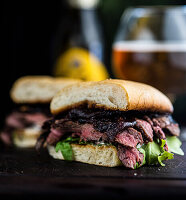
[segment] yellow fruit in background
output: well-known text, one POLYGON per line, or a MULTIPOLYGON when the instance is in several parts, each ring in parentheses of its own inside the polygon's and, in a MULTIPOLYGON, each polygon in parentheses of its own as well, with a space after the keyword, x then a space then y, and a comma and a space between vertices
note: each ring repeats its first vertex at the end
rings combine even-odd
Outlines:
POLYGON ((97 58, 97 57, 92 54, 88 51, 82 48, 70 48, 58 58, 55 68, 54 75, 59 76, 61 76, 73 78, 77 78, 88 81, 96 81, 103 80, 109 78, 108 73, 105 67, 97 58))

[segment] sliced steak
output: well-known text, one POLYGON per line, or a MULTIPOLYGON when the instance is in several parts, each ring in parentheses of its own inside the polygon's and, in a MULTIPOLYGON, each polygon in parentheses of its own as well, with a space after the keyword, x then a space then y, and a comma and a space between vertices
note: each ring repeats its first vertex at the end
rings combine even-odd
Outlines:
POLYGON ((25 127, 31 126, 34 123, 30 122, 27 122, 24 118, 24 114, 18 112, 14 112, 10 114, 10 116, 9 114, 5 120, 6 126, 18 129, 21 129, 25 127))
POLYGON ((153 126, 153 129, 155 134, 157 138, 162 139, 166 139, 165 133, 163 132, 162 128, 161 128, 158 126, 153 126))
POLYGON ((51 127, 54 129, 57 129, 61 131, 62 132, 70 133, 81 132, 82 126, 82 125, 76 122, 71 121, 66 119, 63 119, 59 120, 55 120, 55 121, 52 125, 51 127))
MULTIPOLYGON (((137 150, 136 145, 145 143, 152 142, 154 137, 161 139, 166 139, 165 133, 169 132, 173 135, 179 135, 179 129, 178 125, 174 122, 170 116, 144 112, 130 111, 125 112, 119 111, 104 110, 100 109, 85 108, 79 107, 80 108, 75 108, 65 112, 55 117, 53 121, 50 121, 43 125, 44 135, 43 133, 41 137, 40 144, 44 144, 44 138, 48 137, 47 138, 47 144, 55 144, 59 141, 69 136, 75 137, 79 137, 82 141, 91 141, 96 144, 101 141, 111 143, 116 146, 118 150, 118 154, 119 158, 125 166, 131 168, 135 168, 136 164, 142 165, 144 157, 142 153, 137 150)), ((165 143, 164 149, 168 152, 168 147, 165 143)))
POLYGON ((49 131, 52 125, 55 121, 55 119, 49 119, 45 121, 42 126, 42 130, 48 131, 47 130, 49 131))
MULTIPOLYGON (((163 129, 158 126, 154 126, 153 129, 155 134, 157 138, 166 140, 166 137, 164 131, 162 130, 163 129)), ((166 141, 164 148, 167 152, 168 150, 168 146, 166 141)))
POLYGON ((176 124, 170 123, 172 124, 168 125, 164 128, 165 132, 167 132, 171 134, 171 135, 178 136, 180 135, 180 129, 178 124, 176 124))
POLYGON ((12 139, 11 134, 14 129, 14 128, 7 126, 3 129, 3 130, 0 135, 0 140, 1 140, 7 145, 11 145, 12 143, 12 139))
MULTIPOLYGON (((33 112, 31 113, 20 111, 20 109, 16 109, 18 110, 14 111, 6 117, 5 121, 5 125, 3 129, 0 134, 0 137, 3 142, 8 145, 12 144, 12 133, 16 130, 24 130, 25 128, 29 128, 36 125, 38 127, 42 127, 42 125, 48 118, 48 117, 45 113, 39 112, 33 112)), ((17 134, 22 132, 20 131, 21 132, 17 132, 17 134)))
POLYGON ((49 134, 49 131, 43 131, 42 133, 37 140, 36 144, 35 145, 36 150, 39 152, 39 151, 44 145, 49 134))
POLYGON ((80 136, 81 140, 88 141, 101 141, 99 140, 105 141, 107 140, 107 136, 104 134, 95 130, 93 126, 94 125, 88 124, 84 124, 82 127, 81 134, 80 136))
POLYGON ((80 124, 76 122, 68 121, 64 119, 65 120, 56 120, 54 124, 51 125, 50 133, 47 139, 47 143, 52 144, 54 144, 61 139, 64 134, 71 134, 74 136, 80 136, 80 139, 86 141, 107 141, 107 136, 103 133, 99 132, 94 129, 93 125, 89 124, 80 124))
POLYGON ((42 126, 43 123, 47 120, 48 120, 48 116, 44 115, 46 114, 40 113, 33 113, 31 114, 26 114, 23 116, 25 120, 25 121, 29 122, 33 124, 37 124, 41 126, 42 126))
POLYGON ((154 126, 158 126, 163 129, 166 133, 168 133, 172 135, 179 136, 180 134, 180 130, 178 124, 174 122, 171 116, 159 116, 161 117, 157 117, 152 119, 153 123, 154 126))
MULTIPOLYGON (((166 140, 166 138, 165 134, 163 130, 160 126, 165 127, 167 123, 166 121, 167 119, 166 117, 162 117, 163 120, 161 121, 162 120, 157 120, 157 118, 153 118, 152 120, 147 116, 143 117, 149 122, 150 125, 151 123, 151 126, 155 135, 157 138, 166 140)), ((164 147, 165 150, 168 151, 168 147, 167 142, 164 147)))
POLYGON ((47 141, 47 143, 51 145, 56 143, 61 139, 64 134, 70 133, 72 134, 77 133, 81 133, 82 126, 75 122, 69 121, 65 119, 60 119, 62 120, 58 120, 52 121, 54 122, 49 121, 44 125, 48 130, 49 134, 46 141, 47 141))
POLYGON ((153 131, 151 126, 148 122, 144 120, 136 119, 136 123, 135 127, 137 127, 143 135, 146 143, 154 141, 153 140, 153 131))
POLYGON ((50 119, 46 121, 45 121, 42 126, 42 132, 41 134, 37 140, 35 147, 38 152, 41 148, 42 148, 48 137, 49 136, 51 127, 55 120, 54 119, 50 119))
POLYGON ((98 131, 106 134, 110 142, 114 142, 115 137, 118 132, 118 124, 116 122, 112 122, 108 121, 110 122, 96 121, 98 122, 94 122, 94 128, 98 131))
POLYGON ((158 126, 162 128, 165 128, 168 124, 169 126, 171 122, 170 121, 168 117, 164 116, 159 116, 161 117, 152 118, 152 119, 154 126, 158 126))
POLYGON ((61 138, 64 134, 66 132, 62 132, 61 130, 51 128, 50 133, 48 136, 46 142, 47 140, 47 143, 51 145, 57 143, 61 138))
POLYGON ((93 123, 95 129, 100 132, 106 134, 110 142, 114 142, 115 138, 116 135, 121 132, 125 129, 130 127, 134 127, 136 123, 135 121, 129 122, 131 121, 126 121, 122 118, 119 118, 119 120, 113 122, 111 121, 102 121, 104 120, 97 121, 93 123))
POLYGON ((30 113, 32 114, 24 113, 14 112, 12 113, 7 117, 5 122, 7 127, 8 126, 9 126, 16 129, 21 129, 32 126, 32 125, 37 124, 40 126, 42 126, 43 122, 47 120, 48 118, 47 116, 42 113, 30 113))
POLYGON ((134 169, 136 165, 137 162, 140 165, 138 166, 142 165, 143 161, 144 155, 135 148, 134 147, 130 148, 132 147, 125 147, 121 145, 118 145, 118 156, 121 161, 125 167, 131 168, 134 169))
POLYGON ((141 144, 143 143, 143 139, 141 133, 136 130, 132 128, 128 128, 128 129, 123 131, 123 132, 116 135, 115 141, 125 146, 132 147, 137 147, 135 146, 139 143, 141 144))

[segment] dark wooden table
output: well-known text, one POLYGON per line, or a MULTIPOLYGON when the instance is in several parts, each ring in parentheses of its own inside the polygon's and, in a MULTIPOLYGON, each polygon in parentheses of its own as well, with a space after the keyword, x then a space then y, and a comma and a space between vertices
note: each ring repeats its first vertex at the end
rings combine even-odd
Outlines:
MULTIPOLYGON (((0 197, 4 197, 14 199, 40 199, 43 197, 49 199, 117 199, 142 199, 146 198, 155 199, 171 197, 186 199, 186 156, 175 156, 175 159, 167 162, 165 167, 145 167, 135 170, 125 169, 124 167, 110 168, 101 167, 73 162, 68 162, 52 159, 44 150, 39 156, 34 150, 30 149, 24 150, 12 148, 2 148, 0 152, 0 197)), ((186 142, 183 142, 182 148, 186 153, 186 142)))

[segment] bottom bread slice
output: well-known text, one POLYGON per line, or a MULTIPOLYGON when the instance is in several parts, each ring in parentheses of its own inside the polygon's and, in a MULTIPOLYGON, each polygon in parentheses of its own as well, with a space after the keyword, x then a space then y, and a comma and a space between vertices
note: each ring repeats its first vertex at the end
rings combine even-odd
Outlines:
POLYGON ((14 131, 13 134, 13 143, 16 147, 23 148, 34 148, 36 143, 37 139, 41 133, 41 132, 38 128, 38 130, 34 128, 26 128, 28 129, 18 130, 14 131))
MULTIPOLYGON (((121 166, 122 164, 118 157, 117 151, 116 147, 115 147, 111 145, 103 145, 99 146, 87 144, 88 145, 71 144, 74 156, 74 161, 76 161, 91 164, 102 166, 111 167, 121 166)), ((61 151, 56 152, 54 146, 48 145, 47 147, 50 155, 54 158, 64 160, 64 158, 61 152, 61 151)))
POLYGON ((26 137, 22 138, 16 135, 15 135, 13 139, 13 141, 14 145, 20 148, 34 148, 37 140, 37 137, 26 137))

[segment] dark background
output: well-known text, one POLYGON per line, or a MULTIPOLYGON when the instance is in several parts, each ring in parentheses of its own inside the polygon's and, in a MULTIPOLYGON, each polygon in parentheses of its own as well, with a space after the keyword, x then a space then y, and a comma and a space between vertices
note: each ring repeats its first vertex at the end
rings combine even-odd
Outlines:
MULTIPOLYGON (((5 115, 11 110, 12 104, 9 98, 9 91, 14 81, 19 77, 25 75, 51 74, 53 64, 51 56, 52 54, 52 47, 56 32, 61 18, 65 17, 67 11, 65 7, 64 1, 57 0, 47 1, 42 1, 30 0, 24 1, 16 0, 5 0, 1 2, 1 47, 2 51, 1 66, 1 83, 0 81, 1 100, 0 121, 2 122, 5 115)), ((150 0, 132 0, 128 1, 120 0, 101 0, 99 5, 98 12, 101 22, 103 30, 105 43, 105 63, 109 70, 110 68, 110 60, 111 46, 118 26, 119 20, 124 9, 131 6, 148 5, 181 5, 185 3, 185 0, 150 0)))

